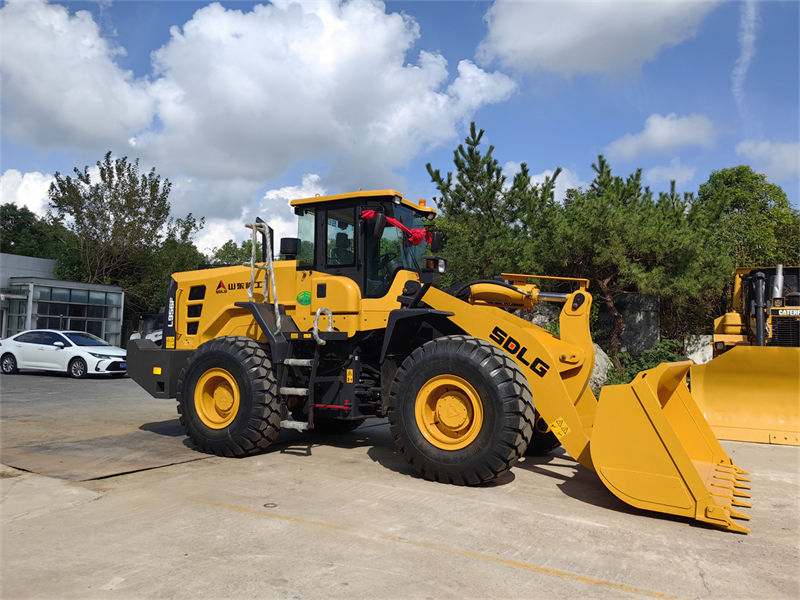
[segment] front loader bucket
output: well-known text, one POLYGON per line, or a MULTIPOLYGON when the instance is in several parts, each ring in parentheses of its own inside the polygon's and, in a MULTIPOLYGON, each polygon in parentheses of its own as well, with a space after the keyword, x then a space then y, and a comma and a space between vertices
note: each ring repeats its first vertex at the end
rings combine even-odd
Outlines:
POLYGON ((780 347, 736 346, 706 364, 693 366, 691 370, 691 393, 718 439, 800 446, 800 348, 780 347))
POLYGON ((745 533, 750 530, 731 519, 750 519, 737 509, 751 507, 741 498, 749 498, 747 473, 734 464, 720 445, 693 399, 685 382, 692 361, 665 363, 641 373, 628 385, 606 386, 601 392, 591 438, 591 456, 596 471, 609 490, 626 503, 638 508, 693 518, 729 530, 745 533))

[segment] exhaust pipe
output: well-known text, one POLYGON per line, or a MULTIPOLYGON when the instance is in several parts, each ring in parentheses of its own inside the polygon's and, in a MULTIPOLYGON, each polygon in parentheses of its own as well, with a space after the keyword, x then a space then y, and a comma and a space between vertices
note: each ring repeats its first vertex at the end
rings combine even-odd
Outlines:
POLYGON ((783 296, 783 287, 784 283, 783 268, 783 264, 778 264, 776 267, 776 271, 773 282, 771 293, 771 299, 782 298, 783 296))
POLYGON ((753 283, 755 294, 755 299, 754 303, 756 322, 756 342, 757 346, 765 347, 765 328, 766 330, 765 314, 767 307, 765 296, 766 280, 766 276, 762 271, 755 274, 753 283))

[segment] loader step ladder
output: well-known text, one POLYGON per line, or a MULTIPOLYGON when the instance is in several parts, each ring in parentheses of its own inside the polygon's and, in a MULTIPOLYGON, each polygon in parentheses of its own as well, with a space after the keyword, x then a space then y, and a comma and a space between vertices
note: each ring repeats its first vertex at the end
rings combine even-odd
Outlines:
POLYGON ((297 358, 287 358, 282 361, 282 364, 288 367, 310 368, 309 388, 280 386, 279 391, 280 396, 290 396, 307 397, 308 413, 308 422, 299 421, 287 419, 280 422, 281 428, 293 429, 301 431, 313 430, 313 395, 314 385, 316 381, 316 368, 319 358, 319 345, 317 344, 314 351, 314 358, 307 359, 297 358))

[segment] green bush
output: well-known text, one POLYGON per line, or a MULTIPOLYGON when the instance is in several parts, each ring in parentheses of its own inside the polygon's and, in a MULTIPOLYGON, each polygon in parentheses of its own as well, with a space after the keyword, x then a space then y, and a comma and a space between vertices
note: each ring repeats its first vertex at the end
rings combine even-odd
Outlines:
POLYGON ((662 339, 652 349, 642 352, 639 356, 634 356, 626 352, 621 352, 616 356, 620 368, 612 367, 609 371, 605 385, 629 384, 639 372, 653 368, 664 362, 675 362, 684 360, 682 343, 676 340, 662 339))

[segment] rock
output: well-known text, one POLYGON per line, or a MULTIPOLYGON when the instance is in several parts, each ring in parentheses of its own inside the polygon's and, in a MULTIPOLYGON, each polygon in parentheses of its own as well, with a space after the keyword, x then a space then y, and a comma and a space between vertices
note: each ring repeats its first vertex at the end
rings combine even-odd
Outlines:
POLYGON ((531 322, 535 325, 545 328, 551 323, 558 320, 561 312, 562 304, 558 303, 544 301, 537 304, 530 313, 521 309, 515 311, 515 315, 526 320, 531 322))
MULTIPOLYGON (((614 304, 622 315, 626 327, 621 336, 621 350, 637 355, 654 347, 660 341, 660 297, 646 296, 635 294, 623 294, 614 297, 614 304)), ((599 302, 599 309, 598 320, 595 326, 595 331, 601 332, 601 342, 608 343, 613 326, 613 321, 605 306, 595 296, 595 302, 599 302)))
POLYGON ((684 343, 686 358, 692 360, 697 364, 704 364, 713 359, 713 350, 712 345, 713 339, 713 335, 687 335, 684 343))
POLYGON ((589 381, 589 385, 593 392, 597 395, 607 380, 607 375, 609 370, 612 366, 612 362, 606 353, 596 344, 594 344, 595 352, 595 362, 592 374, 589 381))

